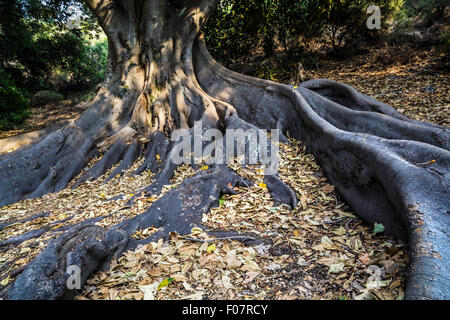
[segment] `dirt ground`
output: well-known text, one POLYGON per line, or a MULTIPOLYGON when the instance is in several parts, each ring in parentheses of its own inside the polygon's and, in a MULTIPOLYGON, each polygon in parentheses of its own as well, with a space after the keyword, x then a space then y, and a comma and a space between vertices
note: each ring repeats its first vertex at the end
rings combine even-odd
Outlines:
POLYGON ((64 100, 59 102, 35 107, 31 109, 31 116, 25 120, 23 124, 17 125, 13 130, 4 131, 0 130, 0 139, 22 134, 43 129, 44 128, 60 122, 69 121, 78 118, 81 113, 86 109, 86 104, 82 103, 94 97, 95 93, 94 91, 87 91, 85 92, 77 92, 67 95, 64 100))
POLYGON ((327 78, 346 83, 354 87, 359 91, 376 99, 392 106, 400 112, 413 119, 430 122, 445 126, 450 124, 450 72, 442 67, 443 58, 439 51, 433 48, 420 50, 406 46, 397 46, 395 47, 382 47, 365 54, 359 55, 344 63, 329 60, 322 63, 318 71, 314 70, 308 73, 313 78, 327 78))

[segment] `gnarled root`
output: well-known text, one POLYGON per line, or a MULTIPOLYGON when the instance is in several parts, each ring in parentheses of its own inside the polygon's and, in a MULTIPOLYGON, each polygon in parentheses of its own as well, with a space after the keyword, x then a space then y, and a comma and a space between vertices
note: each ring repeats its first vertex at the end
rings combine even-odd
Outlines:
MULTIPOLYGON (((110 259, 128 250, 134 249, 139 245, 162 238, 167 239, 171 232, 176 232, 181 235, 189 234, 192 227, 202 227, 202 216, 209 211, 211 207, 219 205, 218 199, 221 195, 227 193, 235 186, 246 186, 245 181, 235 173, 224 166, 217 166, 206 171, 202 171, 191 178, 187 179, 178 187, 172 190, 155 202, 148 210, 133 218, 107 229, 96 226, 93 222, 84 224, 71 229, 58 238, 51 241, 45 250, 40 253, 18 277, 6 293, 5 297, 9 299, 46 299, 71 298, 77 292, 70 284, 70 277, 73 270, 79 271, 78 283, 82 286, 91 274, 108 266, 110 259), (152 226, 160 228, 156 233, 145 239, 139 240, 132 238, 133 233, 152 226)), ((258 241, 257 237, 250 235, 245 236, 230 232, 212 231, 212 235, 226 236, 249 243, 254 243, 258 241)))
MULTIPOLYGON (((112 111, 102 104, 100 95, 95 107, 86 111, 85 122, 79 121, 47 136, 44 141, 0 159, 0 206, 14 202, 26 196, 37 196, 62 189, 97 151, 96 146, 108 147, 104 157, 78 181, 97 178, 123 159, 111 176, 119 174, 143 152, 146 159, 136 174, 148 169, 155 173, 155 182, 143 190, 149 194, 158 194, 164 185, 169 183, 178 164, 173 161, 177 143, 169 140, 168 134, 175 128, 188 129, 191 136, 195 136, 196 129, 216 128, 223 132, 227 129, 281 129, 281 135, 302 139, 345 201, 368 223, 383 223, 387 233, 410 243, 410 263, 406 299, 448 299, 450 291, 450 243, 447 233, 449 224, 450 132, 447 128, 408 119, 388 106, 365 96, 348 86, 329 80, 312 80, 295 87, 239 75, 217 64, 209 55, 201 37, 194 43, 184 47, 182 63, 173 65, 174 76, 149 107, 154 110, 150 118, 134 110, 150 110, 142 105, 150 87, 148 80, 139 82, 141 86, 127 95, 119 108, 112 111), (151 120, 151 130, 132 130, 151 120), (141 141, 146 136, 149 140, 145 149, 141 141), (69 158, 76 153, 79 157, 69 158)), ((92 272, 105 267, 112 256, 167 235, 173 231, 186 235, 195 226, 201 226, 201 216, 218 203, 220 194, 233 192, 232 186, 249 184, 223 165, 211 165, 208 169, 185 181, 152 204, 147 211, 108 230, 90 224, 82 229, 69 230, 45 249, 15 281, 6 296, 10 298, 60 298, 70 291, 65 284, 69 263, 82 268, 82 284, 92 272), (162 228, 147 239, 135 240, 132 233, 152 226, 162 228)), ((265 177, 265 182, 276 203, 297 206, 297 199, 289 187, 275 175, 265 177)), ((117 98, 108 97, 109 107, 116 105, 117 98)), ((253 155, 245 153, 246 160, 253 155)))
POLYGON ((449 182, 450 174, 450 129, 443 127, 408 119, 390 107, 366 96, 346 85, 329 80, 312 80, 301 84, 298 88, 244 76, 230 71, 219 65, 209 55, 202 41, 198 41, 194 60, 199 82, 209 95, 232 104, 242 119, 263 128, 272 128, 277 126, 281 120, 285 125, 283 131, 304 141, 309 152, 313 153, 329 178, 345 201, 366 221, 372 224, 376 222, 384 224, 387 233, 409 242, 410 250, 409 274, 405 297, 411 299, 449 299, 450 281, 448 277, 450 265, 450 242, 447 234, 450 221, 448 206, 450 202, 449 182))
POLYGON ((65 233, 60 237, 51 241, 49 245, 30 263, 27 269, 21 273, 17 279, 6 293, 8 298, 17 299, 49 299, 68 298, 73 297, 76 292, 77 283, 75 282, 72 287, 68 281, 70 276, 71 270, 80 271, 76 280, 83 284, 89 275, 103 265, 107 264, 116 251, 120 251, 121 247, 125 246, 128 239, 126 234, 116 230, 112 231, 107 231, 100 227, 93 225, 82 225, 65 233))

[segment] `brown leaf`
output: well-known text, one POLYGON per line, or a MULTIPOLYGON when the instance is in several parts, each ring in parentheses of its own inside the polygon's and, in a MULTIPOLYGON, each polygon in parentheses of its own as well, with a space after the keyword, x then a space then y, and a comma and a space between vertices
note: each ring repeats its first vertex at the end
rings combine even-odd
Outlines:
POLYGON ((335 188, 334 186, 328 184, 326 185, 323 187, 322 186, 322 191, 327 194, 333 192, 335 188))
POLYGON ((369 254, 367 253, 359 256, 359 260, 364 264, 366 265, 370 263, 371 259, 369 254))

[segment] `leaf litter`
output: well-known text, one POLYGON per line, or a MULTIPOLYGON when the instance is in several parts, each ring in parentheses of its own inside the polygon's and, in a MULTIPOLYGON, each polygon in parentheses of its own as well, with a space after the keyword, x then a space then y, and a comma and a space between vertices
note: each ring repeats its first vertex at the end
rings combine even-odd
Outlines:
MULTIPOLYGON (((404 244, 394 241, 383 234, 384 226, 380 224, 371 226, 364 223, 339 198, 333 186, 329 184, 313 156, 306 153, 301 141, 291 141, 291 145, 280 144, 280 178, 294 190, 300 203, 293 211, 284 206, 275 207, 263 180, 263 169, 250 166, 243 168, 237 164, 229 165, 242 176, 255 182, 251 188, 235 187, 236 195, 219 198, 219 206, 203 216, 202 222, 209 228, 251 232, 273 240, 273 245, 262 244, 248 247, 235 240, 215 240, 208 237, 204 230, 195 227, 187 237, 173 234, 168 242, 159 241, 140 247, 135 251, 125 253, 120 259, 112 261, 110 269, 91 276, 77 299, 327 299, 403 299, 408 253, 404 244)), ((0 227, 0 242, 40 228, 48 228, 40 236, 18 244, 0 248, 0 290, 12 282, 20 271, 45 248, 49 240, 62 234, 67 227, 96 217, 107 217, 96 224, 109 227, 143 212, 168 191, 197 172, 189 166, 179 166, 170 186, 165 186, 158 197, 138 197, 132 206, 126 205, 134 192, 149 185, 153 177, 149 171, 136 176, 130 174, 142 164, 142 158, 121 176, 103 184, 110 171, 96 181, 83 183, 76 189, 67 188, 57 193, 45 195, 41 198, 25 200, 0 208, 0 227), (23 219, 47 211, 51 213, 33 220, 17 223, 23 219), (123 199, 107 200, 125 194, 123 199)), ((385 66, 383 49, 377 48, 368 61, 366 55, 358 56, 343 67, 333 63, 325 63, 318 72, 311 71, 312 77, 326 77, 347 83, 367 94, 390 104, 409 117, 446 125, 449 119, 447 75, 433 69, 434 53, 416 53, 421 57, 413 57, 404 63, 393 62, 385 66)), ((151 227, 137 232, 131 236, 144 239, 159 229, 151 227)), ((100 159, 96 158, 91 161, 90 166, 100 159)), ((208 169, 204 166, 196 171, 208 169)))
MULTIPOLYGON (((77 299, 342 299, 401 299, 403 294, 407 253, 403 245, 383 235, 373 235, 373 226, 366 225, 350 211, 346 204, 340 201, 333 187, 327 181, 318 165, 300 142, 292 140, 290 145, 280 144, 280 178, 294 189, 300 201, 298 207, 292 210, 288 206, 273 207, 273 201, 263 181, 263 169, 256 166, 243 167, 236 163, 228 165, 243 177, 256 182, 250 188, 235 187, 236 195, 221 197, 220 205, 203 216, 203 224, 209 229, 235 230, 242 233, 252 232, 263 238, 273 239, 273 245, 261 244, 247 247, 237 240, 208 238, 207 231, 194 227, 189 236, 171 235, 170 240, 151 243, 112 261, 110 269, 91 276, 77 299)), ((14 246, 4 247, 0 255, 0 279, 2 288, 15 280, 15 271, 26 265, 44 249, 50 239, 57 237, 69 226, 89 219, 106 216, 98 225, 109 227, 143 212, 168 191, 197 172, 187 164, 178 168, 170 185, 164 187, 160 196, 150 198, 138 197, 131 207, 127 202, 137 191, 152 182, 152 174, 148 171, 137 177, 130 174, 141 164, 142 159, 123 175, 103 184, 109 172, 94 182, 83 183, 76 189, 68 189, 36 199, 25 200, 0 209, 0 222, 17 221, 39 212, 50 211, 49 215, 23 223, 10 225, 0 231, 0 242, 30 230, 52 226, 40 236, 14 246), (107 200, 125 194, 123 199, 107 200)), ((150 227, 135 233, 133 237, 143 239, 156 232, 157 228, 150 227)), ((91 166, 99 159, 93 159, 91 166)))

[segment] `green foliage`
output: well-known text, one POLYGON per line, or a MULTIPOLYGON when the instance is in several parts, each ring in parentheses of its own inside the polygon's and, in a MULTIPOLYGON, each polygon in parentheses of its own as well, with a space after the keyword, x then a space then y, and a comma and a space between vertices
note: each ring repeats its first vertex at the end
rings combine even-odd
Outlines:
POLYGON ((30 115, 30 112, 28 108, 29 102, 25 95, 23 91, 16 86, 14 82, 9 75, 7 75, 4 71, 0 70, 0 130, 10 129, 13 125, 20 124, 24 119, 30 115))
POLYGON ((262 1, 258 0, 221 0, 215 13, 211 18, 204 30, 206 40, 210 49, 215 57, 232 59, 240 56, 249 54, 252 47, 259 42, 259 36, 263 28, 264 21, 262 1))
MULTIPOLYGON (((395 17, 395 22, 393 25, 393 29, 385 39, 390 43, 395 43, 397 44, 406 42, 415 41, 413 34, 418 31, 422 31, 422 35, 426 35, 425 42, 430 41, 436 44, 439 42, 439 36, 445 37, 445 28, 441 28, 447 23, 446 20, 445 13, 450 4, 450 0, 405 0, 405 4, 397 13, 395 17), (434 25, 436 28, 429 33, 427 29, 434 25)), ((416 39, 421 39, 420 37, 416 37, 416 39)))
MULTIPOLYGON (((0 34, 0 60, 5 68, 16 80, 20 80, 21 85, 31 90, 47 89, 55 86, 55 78, 65 78, 65 82, 73 82, 74 85, 83 87, 94 85, 103 79, 106 66, 107 54, 107 43, 106 39, 94 41, 87 39, 84 34, 75 30, 61 29, 59 25, 45 22, 21 18, 14 24, 14 28, 0 34)), ((9 26, 2 26, 3 31, 9 26)))
MULTIPOLYGON (((108 49, 107 40, 105 37, 104 39, 95 41, 95 42, 84 39, 81 40, 75 39, 73 43, 69 43, 70 52, 62 49, 63 54, 62 54, 58 65, 55 66, 52 72, 52 76, 57 78, 62 82, 62 86, 69 84, 79 89, 82 88, 92 87, 103 80, 105 76, 107 61, 108 49)), ((54 82, 58 82, 56 79, 54 82)))
POLYGON ((23 92, 31 93, 42 90, 64 91, 77 90, 93 87, 104 79, 107 61, 107 38, 100 38, 99 27, 94 17, 83 7, 80 1, 64 0, 48 0, 44 2, 40 0, 0 0, 0 68, 4 79, 6 76, 13 85, 8 85, 8 92, 14 92, 12 100, 6 101, 4 95, 1 102, 0 117, 5 121, 17 122, 27 114, 23 107, 23 101, 20 96, 24 97, 23 92), (80 16, 80 23, 75 27, 67 23, 76 11, 80 16), (10 113, 10 108, 17 108, 17 112, 10 113), (17 102, 17 107, 12 103, 15 98, 17 102), (17 119, 13 119, 13 113, 17 119))
POLYGON ((33 95, 30 102, 32 106, 38 106, 58 102, 64 99, 63 95, 57 92, 49 90, 42 90, 33 95))
POLYGON ((406 0, 406 4, 403 8, 400 16, 407 20, 420 18, 425 26, 429 26, 435 21, 443 18, 446 6, 448 8, 450 4, 450 0, 406 0))
POLYGON ((382 22, 388 23, 404 4, 404 0, 302 0, 298 1, 284 0, 222 0, 215 14, 204 29, 208 45, 215 57, 221 60, 229 60, 242 55, 248 55, 253 47, 262 46, 266 56, 270 57, 274 51, 274 47, 278 44, 282 46, 288 55, 293 51, 304 50, 308 45, 311 39, 318 39, 325 44, 330 44, 334 48, 343 46, 351 40, 362 39, 370 39, 378 36, 379 32, 367 28, 366 23, 368 18, 367 9, 370 5, 378 5, 382 13, 382 22))
POLYGON ((342 0, 338 1, 332 0, 325 0, 324 19, 323 31, 322 36, 334 49, 342 47, 349 43, 364 40, 372 41, 377 39, 382 33, 387 31, 387 26, 392 20, 394 16, 404 4, 404 0, 366 0, 362 1, 354 0, 342 0), (369 16, 367 9, 370 5, 375 5, 379 7, 381 12, 381 30, 367 28, 367 20, 369 16))
POLYGON ((441 42, 442 48, 444 52, 447 57, 450 57, 450 29, 448 29, 442 33, 440 38, 441 42))

